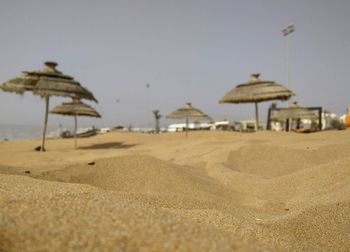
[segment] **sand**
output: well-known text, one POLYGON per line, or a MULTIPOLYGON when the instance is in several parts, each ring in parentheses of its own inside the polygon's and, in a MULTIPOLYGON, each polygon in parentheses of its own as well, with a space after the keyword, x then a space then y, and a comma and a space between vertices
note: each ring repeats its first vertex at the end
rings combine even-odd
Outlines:
POLYGON ((350 251, 350 135, 349 131, 332 131, 307 134, 269 132, 247 133, 219 132, 191 132, 186 140, 184 133, 170 133, 154 135, 114 132, 86 139, 79 139, 80 149, 74 151, 72 139, 48 140, 47 145, 48 152, 43 153, 35 152, 34 148, 40 144, 40 140, 0 142, 0 251, 350 251))

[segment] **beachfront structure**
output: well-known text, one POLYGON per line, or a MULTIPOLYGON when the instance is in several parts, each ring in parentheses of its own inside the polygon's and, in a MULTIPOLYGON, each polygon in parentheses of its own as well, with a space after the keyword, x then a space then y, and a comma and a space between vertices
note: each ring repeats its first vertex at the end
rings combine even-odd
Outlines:
POLYGON ((296 103, 286 108, 281 108, 277 109, 277 107, 274 112, 276 112, 271 115, 270 120, 281 121, 291 119, 297 120, 298 119, 306 119, 317 120, 318 116, 311 110, 307 108, 302 107, 298 106, 296 103))
MULTIPOLYGON (((191 123, 188 124, 188 129, 191 130, 222 130, 243 131, 251 131, 255 129, 256 127, 256 123, 255 119, 251 119, 249 120, 244 120, 237 122, 232 122, 232 123, 226 120, 225 121, 207 122, 201 123, 197 122, 191 123)), ((186 127, 186 123, 180 123, 176 124, 170 124, 167 129, 168 132, 178 132, 185 131, 186 127)), ((263 122, 260 122, 259 127, 261 130, 262 128, 263 122)))
POLYGON ((240 126, 240 130, 238 131, 252 131, 256 129, 263 129, 263 124, 260 120, 258 127, 255 119, 249 119, 247 120, 243 120, 238 123, 242 126, 240 126))
MULTIPOLYGON (((290 131, 288 130, 293 127, 292 123, 293 125, 294 123, 296 128, 300 128, 302 119, 306 119, 312 121, 314 121, 319 120, 319 130, 321 130, 321 119, 320 121, 321 113, 322 109, 321 108, 317 109, 319 110, 319 115, 318 115, 311 109, 305 107, 301 107, 296 103, 298 102, 293 102, 289 107, 285 108, 270 108, 268 112, 268 123, 267 128, 270 128, 271 122, 284 122, 284 123, 286 127, 286 131, 290 131)), ((276 130, 276 125, 274 125, 274 126, 276 130)))
POLYGON ((196 124, 192 123, 187 123, 189 124, 183 123, 179 123, 177 124, 170 124, 168 127, 167 131, 170 132, 181 132, 186 130, 186 128, 189 129, 199 129, 196 124))
MULTIPOLYGON (((300 118, 300 119, 299 123, 298 120, 293 120, 292 124, 289 128, 298 127, 305 129, 314 129, 315 125, 319 130, 324 130, 332 128, 332 121, 335 120, 341 120, 342 118, 343 117, 338 117, 338 115, 334 113, 332 113, 328 111, 325 111, 321 112, 321 123, 319 123, 319 117, 306 118, 300 118)), ((281 121, 274 120, 270 122, 270 130, 277 131, 281 131, 285 130, 286 122, 284 121, 285 120, 281 121)))
POLYGON ((188 123, 188 125, 185 124, 187 123, 170 124, 167 129, 168 132, 178 132, 185 131, 187 126, 187 129, 190 130, 213 130, 215 129, 215 125, 212 123, 204 123, 195 122, 191 123, 188 123))
POLYGON ((245 83, 237 85, 236 87, 227 93, 224 97, 219 100, 219 103, 255 103, 255 110, 256 130, 258 130, 259 118, 258 107, 258 103, 265 101, 274 100, 286 100, 295 94, 294 93, 282 85, 278 84, 273 81, 263 81, 259 79, 260 74, 252 74, 250 80, 245 83))
POLYGON ((283 131, 284 129, 284 123, 279 121, 272 121, 270 124, 270 130, 275 131, 283 131))
POLYGON ((102 127, 104 128, 100 128, 99 133, 101 134, 105 134, 110 132, 112 130, 108 127, 102 127))
POLYGON ((297 129, 300 128, 302 120, 309 120, 314 122, 318 122, 318 129, 322 131, 322 107, 303 107, 299 106, 297 102, 293 102, 289 107, 281 108, 276 107, 273 103, 270 107, 268 111, 267 123, 266 128, 269 130, 282 130, 281 127, 288 131, 293 128, 293 124, 297 129))
MULTIPOLYGON (((224 130, 241 131, 245 131, 251 129, 255 129, 255 121, 253 118, 252 120, 248 120, 240 122, 229 122, 228 120, 211 122, 206 122, 198 123, 200 122, 189 123, 188 125, 188 129, 191 130, 224 130)), ((185 123, 180 123, 176 124, 170 124, 167 129, 168 132, 174 132, 185 131, 186 125, 185 123)))
POLYGON ((214 127, 211 129, 216 130, 228 130, 230 127, 231 126, 229 121, 225 120, 223 121, 218 121, 214 122, 214 127))
POLYGON ((332 127, 332 121, 334 120, 338 120, 340 119, 338 115, 334 113, 328 111, 324 111, 323 113, 322 111, 322 129, 324 130, 332 127))

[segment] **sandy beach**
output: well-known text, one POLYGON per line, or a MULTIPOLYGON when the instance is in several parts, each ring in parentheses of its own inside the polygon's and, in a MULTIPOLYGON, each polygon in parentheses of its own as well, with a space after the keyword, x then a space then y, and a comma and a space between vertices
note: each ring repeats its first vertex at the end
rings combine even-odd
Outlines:
POLYGON ((344 131, 331 131, 307 134, 268 132, 248 133, 218 132, 190 132, 188 139, 181 133, 153 135, 115 132, 79 140, 79 149, 75 151, 72 139, 47 140, 47 153, 35 152, 34 148, 40 144, 40 140, 0 142, 0 251, 262 251, 350 251, 350 130, 344 131))

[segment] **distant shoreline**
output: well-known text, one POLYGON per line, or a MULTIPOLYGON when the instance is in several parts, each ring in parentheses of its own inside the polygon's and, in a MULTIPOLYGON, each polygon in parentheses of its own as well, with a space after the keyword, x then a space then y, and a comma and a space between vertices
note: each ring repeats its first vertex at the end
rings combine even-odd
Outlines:
MULTIPOLYGON (((41 138, 42 126, 36 125, 29 125, 9 124, 0 124, 0 141, 9 140, 9 141, 26 140, 36 140, 41 138)), ((49 125, 48 130, 49 133, 54 131, 58 129, 56 128, 58 127, 50 126, 49 125)))

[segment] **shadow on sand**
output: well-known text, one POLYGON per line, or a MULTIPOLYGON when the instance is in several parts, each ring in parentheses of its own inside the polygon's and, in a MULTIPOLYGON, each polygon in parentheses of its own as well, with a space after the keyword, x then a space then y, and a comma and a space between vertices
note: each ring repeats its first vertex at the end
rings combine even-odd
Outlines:
POLYGON ((93 149, 124 149, 133 147, 137 145, 138 144, 125 144, 122 142, 108 142, 110 143, 96 144, 88 146, 83 146, 78 148, 80 149, 84 149, 86 150, 93 149))

